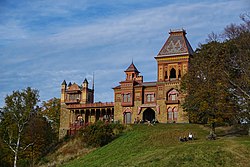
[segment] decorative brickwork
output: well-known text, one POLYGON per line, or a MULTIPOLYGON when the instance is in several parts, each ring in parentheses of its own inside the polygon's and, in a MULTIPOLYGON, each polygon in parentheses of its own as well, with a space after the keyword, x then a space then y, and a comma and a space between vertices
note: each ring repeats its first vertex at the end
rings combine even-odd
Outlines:
POLYGON ((193 54, 193 51, 186 37, 186 30, 175 30, 170 32, 170 35, 166 42, 163 46, 159 53, 155 58, 158 66, 157 81, 153 82, 143 82, 143 76, 139 75, 139 72, 132 61, 131 65, 124 71, 126 76, 124 81, 121 81, 119 85, 113 88, 114 92, 114 102, 108 103, 94 103, 94 84, 91 90, 88 87, 88 82, 86 78, 82 84, 83 85, 71 84, 67 85, 66 81, 63 81, 61 88, 61 108, 59 137, 61 138, 68 134, 70 135, 75 133, 80 128, 98 120, 119 122, 128 124, 151 121, 158 121, 164 123, 171 123, 175 122, 180 123, 188 122, 188 119, 181 106, 185 96, 179 92, 180 88, 181 79, 188 69, 189 56, 193 54))
POLYGON ((139 76, 139 72, 133 62, 125 71, 126 76, 126 80, 119 83, 121 84, 114 88, 115 99, 114 112, 115 110, 114 119, 124 123, 129 123, 150 121, 154 121, 156 120, 163 123, 172 122, 182 123, 183 122, 188 122, 188 119, 183 111, 181 105, 185 96, 179 93, 181 80, 183 76, 187 71, 189 56, 193 54, 193 51, 187 39, 185 30, 173 30, 175 31, 170 31, 170 35, 166 42, 163 46, 159 53, 155 58, 158 65, 157 82, 143 82, 142 78, 139 83, 137 77, 144 78, 141 76, 139 76), (128 103, 124 103, 125 99, 127 102, 127 94, 130 94, 132 100, 128 103), (130 110, 127 110, 129 106, 130 110), (128 115, 128 111, 130 114, 128 115))

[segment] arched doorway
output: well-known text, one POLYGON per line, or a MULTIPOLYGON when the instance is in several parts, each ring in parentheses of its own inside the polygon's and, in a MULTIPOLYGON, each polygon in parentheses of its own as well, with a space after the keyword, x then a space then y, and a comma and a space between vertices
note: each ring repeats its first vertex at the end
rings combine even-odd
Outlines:
POLYGON ((143 121, 150 121, 151 122, 154 118, 155 120, 155 111, 153 109, 149 108, 147 108, 143 113, 143 121))
POLYGON ((124 112, 124 123, 127 124, 131 124, 131 112, 124 112))

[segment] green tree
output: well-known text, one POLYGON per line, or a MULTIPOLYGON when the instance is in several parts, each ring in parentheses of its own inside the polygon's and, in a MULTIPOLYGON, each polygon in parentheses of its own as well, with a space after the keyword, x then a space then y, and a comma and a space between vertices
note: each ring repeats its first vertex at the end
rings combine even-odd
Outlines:
POLYGON ((239 25, 232 24, 224 29, 224 37, 220 43, 218 39, 218 35, 213 34, 209 36, 208 43, 200 46, 196 51, 193 57, 190 58, 189 71, 182 82, 182 90, 188 94, 183 105, 185 111, 187 111, 191 122, 200 123, 207 123, 211 124, 212 131, 214 134, 216 123, 234 123, 240 120, 244 119, 249 121, 250 91, 250 42, 249 44, 250 36, 250 23, 244 15, 243 19, 244 23, 238 26, 239 25))
POLYGON ((60 120, 60 105, 61 107, 60 99, 58 98, 53 98, 47 101, 43 101, 42 106, 41 115, 47 119, 47 120, 51 125, 54 132, 56 136, 56 139, 58 139, 59 132, 60 120))
POLYGON ((21 150, 25 150, 30 146, 34 144, 35 143, 28 143, 24 144, 23 141, 24 130, 28 123, 32 114, 32 113, 36 113, 39 107, 37 107, 37 102, 38 104, 39 98, 38 91, 29 87, 22 91, 15 91, 11 94, 13 95, 8 95, 5 99, 5 105, 3 109, 3 114, 1 122, 1 128, 4 132, 3 131, 4 136, 2 136, 4 143, 6 143, 9 148, 14 154, 14 159, 13 166, 16 167, 18 158, 18 155, 21 150))
POLYGON ((22 152, 23 154, 19 156, 23 159, 23 160, 27 162, 25 165, 26 167, 28 163, 33 166, 35 165, 36 160, 43 156, 47 153, 49 152, 50 148, 52 148, 54 140, 55 140, 55 134, 49 122, 45 118, 38 114, 33 114, 35 115, 32 115, 26 127, 25 126, 24 134, 23 143, 32 143, 31 147, 27 148, 26 150, 22 152))
POLYGON ((199 123, 208 123, 211 125, 211 129, 214 134, 215 128, 216 123, 229 122, 229 123, 233 121, 233 112, 235 107, 229 92, 226 88, 227 82, 225 82, 224 77, 222 72, 223 66, 225 60, 224 58, 225 46, 218 42, 211 42, 201 46, 196 52, 190 60, 189 70, 182 83, 182 88, 187 92, 187 96, 183 105, 185 111, 187 111, 189 116, 190 122, 199 123))

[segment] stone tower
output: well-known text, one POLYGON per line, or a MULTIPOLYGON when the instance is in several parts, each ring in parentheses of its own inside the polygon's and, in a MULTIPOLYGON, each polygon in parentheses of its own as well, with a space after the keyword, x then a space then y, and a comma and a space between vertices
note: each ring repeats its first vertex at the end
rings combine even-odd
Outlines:
POLYGON ((181 105, 185 97, 179 92, 180 88, 181 79, 188 70, 188 66, 189 56, 193 54, 193 50, 186 37, 186 31, 182 29, 180 30, 170 30, 169 34, 171 35, 169 37, 158 54, 155 58, 157 62, 158 71, 157 76, 157 84, 156 82, 157 90, 157 104, 159 104, 161 111, 166 111, 167 114, 165 119, 169 122, 187 122, 187 118, 183 112, 181 105))
POLYGON ((170 35, 160 51, 155 58, 157 62, 157 81, 149 82, 144 82, 142 76, 139 76, 139 72, 133 62, 125 71, 127 78, 119 83, 121 84, 113 88, 115 100, 114 112, 115 110, 114 118, 121 122, 129 124, 129 123, 141 121, 141 122, 157 120, 164 123, 180 122, 188 122, 188 119, 185 115, 181 106, 181 105, 185 97, 186 96, 180 93, 180 89, 181 79, 188 69, 189 56, 193 54, 193 51, 186 37, 186 31, 182 29, 180 30, 171 30, 169 33, 170 35))

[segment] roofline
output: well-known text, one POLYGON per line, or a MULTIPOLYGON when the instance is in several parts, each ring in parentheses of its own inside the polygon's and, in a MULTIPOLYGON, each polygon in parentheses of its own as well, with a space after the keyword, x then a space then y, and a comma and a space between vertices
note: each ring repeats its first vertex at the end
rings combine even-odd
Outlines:
POLYGON ((111 88, 114 89, 120 89, 121 87, 120 88, 121 85, 111 88))
POLYGON ((183 29, 170 29, 169 34, 174 33, 178 33, 176 32, 180 33, 178 32, 184 32, 182 33, 187 34, 185 29, 181 28, 183 29))
POLYGON ((185 56, 193 55, 191 54, 186 52, 186 53, 173 54, 165 55, 158 55, 154 57, 155 59, 165 57, 178 56, 182 56, 187 55, 185 56))

